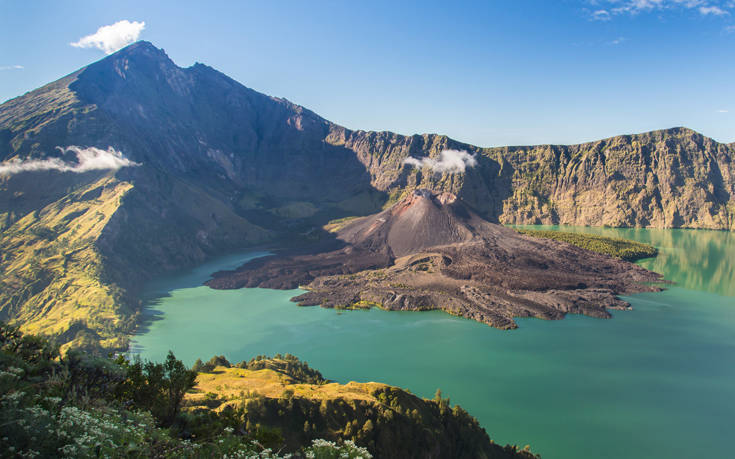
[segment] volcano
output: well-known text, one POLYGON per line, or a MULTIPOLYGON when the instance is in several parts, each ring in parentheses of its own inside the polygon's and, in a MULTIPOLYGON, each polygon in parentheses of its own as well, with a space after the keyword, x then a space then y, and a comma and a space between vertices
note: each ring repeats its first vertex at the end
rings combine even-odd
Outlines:
POLYGON ((417 189, 385 211, 349 221, 340 228, 332 228, 338 248, 314 253, 277 255, 251 261, 236 270, 216 273, 206 285, 220 289, 255 287, 290 289, 300 287, 309 291, 292 299, 300 304, 340 308, 378 307, 390 310, 429 310, 438 309, 504 329, 517 328, 514 317, 563 318, 567 312, 605 318, 611 317, 607 309, 623 309, 631 307, 616 295, 660 289, 647 283, 661 281, 660 276, 626 261, 588 251, 563 242, 534 238, 483 219, 468 205, 451 193, 417 189))
MULTIPOLYGON (((211 282, 213 286, 258 285, 281 288, 307 286, 312 296, 306 301, 339 306, 355 304, 347 292, 366 298, 379 284, 374 278, 363 288, 340 289, 342 300, 319 299, 319 279, 335 275, 359 276, 368 269, 396 275, 403 257, 439 250, 453 261, 422 272, 420 289, 407 278, 408 292, 391 285, 379 287, 402 297, 401 307, 420 307, 413 295, 435 282, 452 284, 443 290, 457 292, 453 282, 465 260, 481 259, 461 285, 488 276, 477 288, 491 291, 493 300, 528 291, 535 303, 546 304, 538 295, 558 289, 568 293, 579 283, 623 293, 638 284, 619 273, 632 269, 627 265, 598 270, 582 252, 556 259, 561 246, 530 240, 486 223, 631 227, 735 229, 735 146, 720 143, 684 127, 614 137, 577 145, 548 145, 481 148, 437 134, 403 135, 346 128, 288 100, 256 92, 206 64, 180 67, 152 43, 137 42, 56 81, 0 104, 0 319, 20 326, 26 331, 54 337, 64 347, 84 347, 123 352, 141 319, 142 286, 158 276, 201 264, 212 257, 265 245, 293 247, 318 240, 319 247, 257 261, 265 273, 226 273, 211 282), (72 152, 112 152, 123 163, 108 169, 85 169, 72 152), (463 171, 435 170, 432 165, 448 150, 464 151, 477 161, 463 171), (321 234, 320 228, 337 217, 372 215, 332 227, 336 232, 321 234), (398 204, 386 212, 380 212, 388 202, 398 204)), ((566 301, 557 308, 555 295, 551 309, 583 307, 583 300, 566 301)), ((380 306, 394 308, 397 301, 380 295, 380 306)), ((558 316, 548 308, 527 314, 558 316)), ((452 293, 462 305, 470 304, 466 296, 452 293)), ((606 314, 602 305, 589 314, 606 314)), ((609 305, 608 296, 595 304, 609 305)))

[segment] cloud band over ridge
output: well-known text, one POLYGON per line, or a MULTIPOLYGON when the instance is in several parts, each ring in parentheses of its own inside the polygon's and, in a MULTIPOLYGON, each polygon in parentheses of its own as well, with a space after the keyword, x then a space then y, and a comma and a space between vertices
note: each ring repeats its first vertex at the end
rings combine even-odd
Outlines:
POLYGON ((4 162, 0 162, 0 175, 12 175, 23 172, 34 171, 52 171, 80 173, 96 170, 117 170, 124 167, 140 166, 140 164, 128 159, 121 153, 110 147, 106 150, 93 147, 84 148, 77 146, 57 147, 62 153, 70 152, 76 155, 77 163, 66 161, 60 158, 35 159, 25 160, 14 159, 4 162))
POLYGON ((467 167, 473 167, 477 165, 477 160, 475 155, 470 155, 466 150, 454 150, 448 149, 440 152, 439 159, 435 159, 426 157, 420 159, 412 157, 406 158, 403 163, 411 166, 415 168, 420 168, 429 167, 433 172, 440 173, 464 173, 467 167))

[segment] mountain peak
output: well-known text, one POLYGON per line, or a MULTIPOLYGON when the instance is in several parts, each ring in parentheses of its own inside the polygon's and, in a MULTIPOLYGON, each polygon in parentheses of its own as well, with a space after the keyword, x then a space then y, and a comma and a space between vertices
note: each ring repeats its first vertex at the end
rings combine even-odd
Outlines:
POLYGON ((431 247, 470 241, 477 236, 475 228, 485 225, 485 221, 476 215, 460 200, 452 193, 422 189, 416 189, 387 210, 356 221, 347 225, 336 233, 339 239, 355 247, 364 248, 389 247, 392 254, 401 257, 431 247))
POLYGON ((166 106, 166 101, 172 102, 172 94, 188 96, 192 82, 183 69, 177 66, 163 50, 146 41, 138 41, 82 69, 75 82, 70 86, 84 102, 115 109, 116 113, 128 113, 133 106, 141 105, 141 101, 148 101, 151 107, 166 106))
POLYGON ((141 41, 137 41, 127 46, 122 48, 106 58, 125 56, 130 57, 142 56, 164 58, 162 59, 171 60, 162 48, 158 48, 150 42, 142 40, 141 41))
MULTIPOLYGON (((161 69, 180 69, 169 57, 163 49, 159 49, 151 43, 146 41, 137 41, 94 63, 89 65, 84 69, 84 73, 89 73, 98 74, 98 78, 112 70, 119 77, 125 79, 130 72, 155 72, 161 69)), ((114 76, 107 74, 107 78, 114 76)))

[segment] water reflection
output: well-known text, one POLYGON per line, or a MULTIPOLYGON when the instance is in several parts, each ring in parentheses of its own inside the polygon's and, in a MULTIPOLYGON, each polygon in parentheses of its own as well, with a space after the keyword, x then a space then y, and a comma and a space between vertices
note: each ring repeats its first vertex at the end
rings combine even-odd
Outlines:
POLYGON ((727 296, 735 296, 735 236, 732 232, 682 229, 650 229, 634 228, 630 229, 564 226, 545 226, 536 225, 522 227, 540 229, 550 229, 625 238, 651 244, 659 249, 659 255, 653 259, 641 260, 639 265, 664 275, 666 279, 675 282, 680 286, 691 290, 706 291, 727 296))

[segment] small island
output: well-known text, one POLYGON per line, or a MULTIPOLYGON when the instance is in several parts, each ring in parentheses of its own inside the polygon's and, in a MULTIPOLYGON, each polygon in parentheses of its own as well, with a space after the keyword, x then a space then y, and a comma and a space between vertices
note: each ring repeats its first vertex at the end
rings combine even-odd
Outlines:
POLYGON ((300 287, 309 291, 292 299, 303 306, 314 305, 344 309, 378 307, 389 310, 441 310, 503 329, 517 328, 514 317, 536 317, 546 319, 562 319, 568 312, 609 319, 608 309, 625 309, 631 306, 617 295, 661 290, 650 283, 662 282, 661 276, 627 261, 631 256, 653 253, 642 244, 621 242, 607 238, 567 236, 551 237, 547 234, 523 233, 486 221, 454 194, 418 189, 388 209, 370 216, 341 221, 328 227, 334 232, 339 247, 302 254, 283 254, 254 260, 234 271, 219 272, 206 284, 213 288, 224 289, 247 287, 290 289, 300 287))

